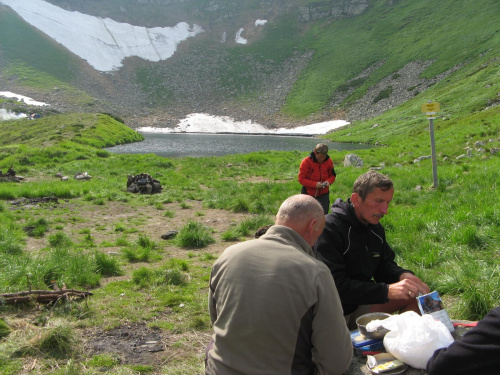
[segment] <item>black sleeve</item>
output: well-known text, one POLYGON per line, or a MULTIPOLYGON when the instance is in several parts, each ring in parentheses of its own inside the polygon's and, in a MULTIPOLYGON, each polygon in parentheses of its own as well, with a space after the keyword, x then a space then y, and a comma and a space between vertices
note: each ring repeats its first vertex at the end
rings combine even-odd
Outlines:
POLYGON ((438 349, 429 360, 427 364, 427 375, 467 375, 474 374, 489 375, 500 374, 500 305, 489 312, 483 320, 479 321, 477 326, 469 330, 463 337, 461 341, 456 341, 447 348, 438 349))
POLYGON ((385 236, 385 231, 381 225, 376 229, 378 229, 377 234, 382 238, 383 242, 383 250, 381 256, 381 262, 379 266, 378 270, 374 276, 374 279, 379 282, 384 282, 390 284, 398 282, 401 274, 406 273, 413 273, 412 271, 404 269, 398 265, 395 261, 395 253, 387 242, 385 236))

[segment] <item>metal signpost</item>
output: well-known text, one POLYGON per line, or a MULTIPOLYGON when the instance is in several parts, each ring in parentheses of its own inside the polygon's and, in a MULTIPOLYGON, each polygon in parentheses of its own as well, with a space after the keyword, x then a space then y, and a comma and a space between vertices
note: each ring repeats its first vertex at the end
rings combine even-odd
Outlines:
POLYGON ((425 113, 427 118, 429 119, 429 126, 431 145, 431 156, 433 172, 433 186, 435 189, 438 185, 437 168, 437 163, 435 145, 433 120, 435 119, 436 112, 440 111, 440 104, 437 102, 430 102, 423 104, 421 108, 423 113, 425 113))

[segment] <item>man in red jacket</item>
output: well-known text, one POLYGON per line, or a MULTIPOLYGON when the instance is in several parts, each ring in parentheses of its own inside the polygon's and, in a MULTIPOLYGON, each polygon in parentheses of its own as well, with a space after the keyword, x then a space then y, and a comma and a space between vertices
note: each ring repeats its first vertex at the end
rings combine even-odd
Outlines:
POLYGON ((315 198, 321 205, 326 215, 329 210, 329 186, 335 181, 336 175, 333 163, 331 159, 328 155, 328 146, 320 142, 313 150, 308 157, 304 158, 301 163, 298 176, 298 180, 302 186, 302 193, 307 194, 315 198))

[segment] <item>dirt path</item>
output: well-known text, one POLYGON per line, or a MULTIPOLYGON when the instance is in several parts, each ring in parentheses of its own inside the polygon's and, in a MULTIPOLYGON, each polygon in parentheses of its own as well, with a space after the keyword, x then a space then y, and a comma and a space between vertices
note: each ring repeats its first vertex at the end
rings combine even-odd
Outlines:
MULTIPOLYGON (((221 240, 220 235, 246 218, 250 217, 250 214, 232 212, 221 210, 203 208, 201 201, 186 200, 183 205, 176 203, 163 204, 161 210, 151 205, 135 205, 128 202, 107 202, 103 205, 94 204, 78 199, 72 200, 61 200, 53 209, 55 217, 47 219, 51 222, 51 231, 41 238, 27 237, 26 249, 35 252, 47 246, 48 236, 55 231, 57 227, 62 227, 64 231, 76 243, 80 242, 86 236, 90 235, 97 246, 105 252, 113 252, 120 248, 106 245, 113 244, 125 233, 129 242, 135 241, 141 234, 158 243, 161 248, 167 249, 167 246, 160 236, 170 230, 179 231, 188 221, 193 220, 201 223, 212 229, 216 242, 202 250, 218 255, 229 244, 221 240), (165 216, 166 211, 172 213, 173 218, 165 216)), ((172 253, 186 254, 186 250, 174 247, 170 243, 167 250, 172 253)), ((23 208, 29 210, 35 214, 40 213, 41 208, 33 206, 23 208)))

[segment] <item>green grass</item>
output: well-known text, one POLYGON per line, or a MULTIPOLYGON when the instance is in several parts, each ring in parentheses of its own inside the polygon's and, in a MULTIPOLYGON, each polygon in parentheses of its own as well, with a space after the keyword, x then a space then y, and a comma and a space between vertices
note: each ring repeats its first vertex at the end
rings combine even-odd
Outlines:
POLYGON ((190 220, 179 232, 176 236, 174 240, 177 246, 187 248, 201 248, 205 247, 210 244, 215 242, 215 241, 211 234, 211 229, 194 220, 190 220))
MULTIPOLYGON (((109 147, 119 144, 143 140, 143 136, 129 128, 122 123, 105 114, 69 114, 48 116, 33 120, 24 119, 13 121, 2 121, 2 129, 5 136, 0 142, 0 146, 13 145, 17 144, 23 152, 23 157, 33 158, 64 158, 66 161, 68 157, 79 158, 83 157, 88 148, 83 149, 76 146, 80 144, 100 148, 109 147), (81 154, 72 154, 72 151, 81 151, 81 154), (26 153, 28 145, 31 151, 26 153), (78 144, 71 147, 74 143, 78 144)), ((101 150, 95 150, 91 155, 103 158, 109 157, 109 153, 101 150)), ((7 147, 4 152, 10 152, 7 147)))
POLYGON ((222 234, 221 238, 226 241, 230 241, 239 240, 249 236, 253 235, 259 227, 266 225, 273 224, 274 220, 272 220, 269 216, 265 215, 260 215, 244 220, 234 227, 228 230, 222 234))
POLYGON ((42 357, 60 359, 70 358, 73 353, 75 352, 77 344, 77 339, 71 327, 63 326, 58 326, 54 328, 48 329, 39 336, 34 339, 30 344, 20 348, 13 353, 13 357, 19 357, 29 355, 42 357))
POLYGON ((3 319, 0 319, 0 338, 3 338, 7 336, 11 333, 12 330, 3 319))
POLYGON ((94 254, 97 268, 97 272, 103 276, 119 276, 125 274, 117 259, 113 258, 108 255, 98 252, 94 254))
POLYGON ((153 262, 161 259, 161 256, 151 248, 147 247, 142 247, 136 244, 129 247, 122 249, 123 257, 129 262, 153 262))
POLYGON ((119 364, 120 360, 114 356, 110 354, 105 354, 101 355, 94 355, 91 359, 87 361, 87 365, 92 367, 101 368, 111 368, 119 364))
MULTIPOLYGON (((7 306, 0 303, 0 312, 11 332, 0 341, 0 373, 16 375, 22 373, 26 361, 37 361, 39 373, 79 374, 83 371, 121 373, 153 371, 150 365, 124 366, 112 354, 87 357, 80 349, 78 338, 82 329, 109 329, 139 322, 164 331, 171 337, 169 360, 160 371, 168 375, 202 372, 201 352, 211 331, 206 298, 211 266, 219 254, 213 247, 251 238, 258 227, 270 223, 282 201, 301 190, 296 178, 299 164, 306 152, 259 152, 218 157, 170 159, 151 155, 116 155, 101 149, 110 145, 141 140, 141 136, 107 114, 70 114, 0 123, 0 171, 12 166, 29 180, 21 183, 0 183, 0 291, 5 292, 47 288, 53 281, 71 288, 92 289, 91 300, 54 306, 7 306), (127 194, 125 177, 146 172, 159 179, 165 191, 150 197, 127 194), (181 226, 176 239, 163 242, 143 233, 149 222, 144 208, 159 210, 163 222, 152 225, 181 226), (223 233, 216 233, 207 224, 211 208, 246 215, 223 233), (77 209, 71 210, 45 205, 28 210, 11 204, 15 199, 54 196, 77 209), (82 214, 86 210, 104 210, 119 203, 133 211, 115 218, 95 216, 92 223, 82 214), (33 315, 20 330, 17 318, 26 310, 33 315), (72 177, 78 172, 87 172, 94 177, 88 181, 77 181, 72 177), (203 210, 189 214, 192 200, 200 200, 203 210), (31 241, 44 241, 42 250, 30 251, 31 241), (33 238, 22 228, 29 225, 39 228, 33 238), (177 213, 168 205, 176 201, 183 210, 177 213), (57 172, 70 177, 67 182, 55 177, 57 172), (82 229, 73 232, 67 228, 78 223, 82 229)), ((362 16, 329 23, 321 21, 298 30, 286 15, 264 30, 266 37, 245 49, 233 48, 226 56, 231 63, 223 68, 233 72, 232 88, 248 82, 241 94, 250 100, 255 89, 247 74, 256 60, 261 60, 263 69, 269 69, 291 56, 291 50, 315 49, 312 59, 291 92, 283 112, 298 119, 324 109, 335 91, 354 90, 341 106, 351 104, 382 78, 392 76, 407 63, 414 60, 433 60, 421 77, 430 78, 461 63, 460 69, 407 102, 370 120, 356 122, 325 137, 336 142, 380 143, 385 146, 355 151, 364 162, 363 168, 343 167, 346 152, 330 151, 337 174, 330 199, 350 197, 353 181, 370 167, 383 167, 382 172, 393 179, 396 190, 388 215, 382 220, 400 265, 412 270, 441 295, 452 318, 478 320, 499 303, 500 190, 498 184, 500 137, 498 8, 495 0, 485 0, 479 7, 465 1, 422 2, 400 1, 388 6, 384 0, 371 2, 369 11, 362 16), (435 123, 438 187, 433 188, 431 159, 414 162, 420 156, 430 155, 428 124, 419 107, 430 99, 442 103, 435 123), (349 81, 377 61, 385 61, 370 77, 349 81)), ((52 67, 35 68, 32 56, 27 64, 11 64, 9 73, 39 88, 65 84, 68 60, 61 59, 52 67)), ((161 103, 169 102, 168 87, 160 86, 150 97, 161 103)), ((0 31, 13 26, 20 20, 11 19, 6 23, 0 22, 0 31)), ((19 46, 10 44, 4 52, 12 55, 19 46)), ((34 35, 27 30, 23 40, 34 35)))
POLYGON ((29 231, 29 235, 36 237, 41 237, 47 232, 49 228, 49 224, 46 219, 42 218, 39 219, 33 222, 29 222, 28 225, 32 227, 34 227, 29 231))
MULTIPOLYGON (((73 74, 73 70, 79 65, 77 58, 67 53, 64 48, 49 38, 32 27, 27 27, 26 24, 16 13, 3 10, 0 14, 0 42, 3 52, 8 58, 24 62, 26 67, 36 67, 41 73, 37 76, 31 71, 26 74, 21 74, 20 78, 23 80, 33 81, 45 89, 50 82, 52 88, 54 77, 62 82, 70 81, 73 74), (47 76, 52 77, 52 80, 47 80, 47 76), (30 48, 26 48, 29 44, 30 48)), ((18 70, 16 74, 22 73, 18 70)))
MULTIPOLYGON (((144 322, 183 335, 193 332, 208 334, 210 330, 206 294, 211 265, 217 257, 209 246, 218 241, 234 241, 252 238, 257 227, 270 223, 282 201, 301 190, 296 178, 298 165, 306 153, 294 152, 264 152, 208 158, 167 159, 151 155, 111 155, 105 159, 96 155, 85 160, 69 159, 53 167, 49 158, 29 167, 25 174, 35 180, 19 184, 0 184, 0 189, 7 196, 42 196, 48 191, 78 206, 75 213, 91 207, 100 210, 88 197, 106 197, 106 206, 119 203, 131 208, 134 215, 89 224, 82 215, 49 206, 41 206, 36 213, 10 210, 10 203, 4 199, 0 211, 0 268, 0 288, 4 291, 27 290, 29 281, 33 288, 45 289, 54 280, 74 288, 92 288, 93 295, 87 306, 81 303, 57 307, 57 313, 74 329, 85 327, 116 327, 126 322, 144 322), (176 218, 168 203, 190 201, 194 190, 205 211, 214 208, 249 215, 215 239, 213 230, 205 225, 205 217, 194 214, 181 225, 176 239, 162 242, 144 234, 141 230, 148 222, 140 207, 150 207, 154 212, 158 202, 164 202, 165 210, 158 214, 171 224, 176 218), (151 197, 125 194, 126 175, 145 172, 156 175, 169 190, 151 197), (42 239, 48 247, 34 255, 26 251, 26 234, 21 228, 30 222, 36 222, 41 218, 50 224, 42 239), (86 171, 98 177, 85 182, 66 181, 61 190, 53 186, 63 183, 52 177, 58 170, 72 176, 71 171, 86 171), (99 232, 109 235, 108 244, 120 247, 113 250, 118 256, 96 252, 99 232), (182 258, 169 256, 172 246, 188 250, 182 258), (129 279, 111 281, 102 286, 102 279, 126 274, 129 279), (64 230, 71 223, 80 225, 80 230, 73 232, 64 230), (202 187, 192 181, 203 181, 202 187), (230 161, 233 168, 224 168, 230 161)), ((428 142, 420 146, 426 136, 401 138, 395 145, 356 151, 365 163, 364 168, 342 167, 345 152, 332 151, 331 156, 336 166, 337 178, 332 187, 331 201, 337 197, 347 198, 358 175, 370 167, 385 164, 383 172, 394 180, 396 191, 389 213, 383 220, 389 242, 397 254, 398 263, 412 270, 443 296, 447 310, 454 319, 478 319, 499 302, 498 252, 500 219, 500 204, 497 173, 500 166, 499 155, 489 152, 499 146, 498 107, 450 121, 444 126, 436 119, 439 187, 433 190, 431 161, 412 162, 416 156, 428 154, 428 142), (474 150, 471 157, 456 159, 469 146, 479 141, 485 142, 486 153, 474 150)), ((30 357, 39 349, 27 340, 13 341, 11 332, 4 343, 30 357)), ((0 369, 6 373, 19 371, 18 358, 0 357, 0 369)), ((196 355, 187 355, 178 368, 200 367, 196 355)), ((391 129, 379 126, 379 137, 390 140, 391 129)), ((45 311, 38 318, 43 325, 54 319, 45 311)), ((363 137, 366 132, 351 127, 352 137, 363 137)), ((79 360, 66 369, 78 372, 79 360)), ((188 350, 180 340, 178 350, 188 350)), ((333 138, 345 133, 341 131, 328 136, 333 138)), ((116 371, 124 366, 114 365, 116 371)))

